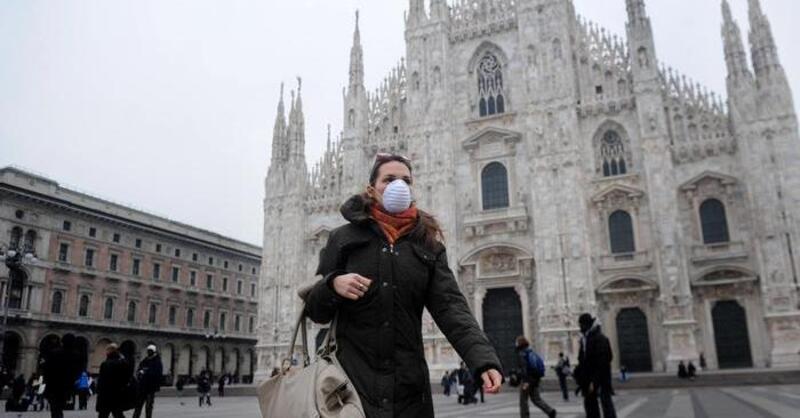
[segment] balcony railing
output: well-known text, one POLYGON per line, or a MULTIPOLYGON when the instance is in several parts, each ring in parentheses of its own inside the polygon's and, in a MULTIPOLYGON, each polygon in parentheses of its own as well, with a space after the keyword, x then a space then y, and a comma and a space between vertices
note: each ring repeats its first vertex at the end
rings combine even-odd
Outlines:
POLYGON ((740 241, 733 241, 729 242, 725 242, 709 244, 693 245, 691 248, 691 261, 697 264, 716 261, 725 261, 746 259, 748 256, 748 252, 744 242, 740 241))
POLYGON ((607 255, 600 255, 598 262, 598 266, 599 270, 604 271, 626 269, 645 269, 651 267, 652 263, 652 259, 650 251, 645 251, 618 253, 607 255))
POLYGON ((463 228, 468 237, 479 236, 495 233, 501 233, 527 230, 529 221, 526 207, 521 205, 513 207, 488 210, 467 214, 464 218, 463 228))

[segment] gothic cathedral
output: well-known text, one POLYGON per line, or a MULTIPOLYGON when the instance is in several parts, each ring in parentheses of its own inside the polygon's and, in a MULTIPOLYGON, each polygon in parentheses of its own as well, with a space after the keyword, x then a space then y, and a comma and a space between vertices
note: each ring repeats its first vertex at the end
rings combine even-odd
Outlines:
MULTIPOLYGON (((697 360, 703 354, 709 368, 800 366, 800 141, 792 97, 768 21, 758 0, 749 0, 749 50, 726 2, 722 0, 722 40, 727 68, 727 100, 659 62, 645 0, 627 0, 627 37, 620 38, 576 15, 572 0, 429 0, 411 0, 405 20, 406 55, 375 92, 365 90, 362 48, 357 19, 350 55, 349 82, 343 96, 343 131, 314 166, 306 167, 303 106, 300 85, 292 92, 287 121, 282 94, 275 122, 271 161, 265 184, 263 265, 261 270, 258 357, 259 377, 263 379, 283 358, 301 305, 296 290, 313 282, 318 255, 331 230, 345 222, 337 210, 347 197, 363 190, 376 152, 400 152, 413 160, 417 206, 434 213, 444 226, 450 264, 476 317, 505 363, 513 361, 513 337, 525 333, 549 363, 562 351, 574 356, 578 348, 577 316, 584 310, 598 315, 615 351, 614 369, 624 364, 629 371, 675 371, 679 360, 697 360)), ((433 377, 457 366, 460 359, 427 314, 423 320, 424 350, 433 377)), ((311 345, 324 332, 317 326, 309 337, 311 345)))

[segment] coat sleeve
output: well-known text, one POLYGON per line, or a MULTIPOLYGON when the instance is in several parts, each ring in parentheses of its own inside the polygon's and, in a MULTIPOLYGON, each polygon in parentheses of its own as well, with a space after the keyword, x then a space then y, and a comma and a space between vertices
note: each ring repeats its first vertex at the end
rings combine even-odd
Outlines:
POLYGON ((435 261, 432 275, 426 294, 426 306, 438 326, 470 369, 474 370, 478 376, 485 371, 491 369, 501 370, 500 362, 494 348, 478 325, 470 310, 465 298, 459 288, 455 278, 447 263, 446 251, 442 251, 435 261))
POLYGON ((339 275, 348 273, 344 270, 343 254, 337 239, 336 230, 330 236, 324 248, 320 251, 319 262, 316 274, 322 277, 312 287, 306 300, 306 313, 312 321, 322 324, 330 322, 341 304, 348 300, 338 295, 334 290, 332 282, 339 275))

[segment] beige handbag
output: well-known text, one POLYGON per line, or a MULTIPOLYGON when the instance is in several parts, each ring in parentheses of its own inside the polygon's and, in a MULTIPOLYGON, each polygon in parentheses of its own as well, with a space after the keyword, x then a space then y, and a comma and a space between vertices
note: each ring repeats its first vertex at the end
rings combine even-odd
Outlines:
POLYGON ((261 411, 263 418, 317 418, 364 418, 365 414, 360 399, 347 375, 336 358, 335 332, 337 319, 333 320, 325 340, 317 354, 316 362, 310 362, 307 341, 307 331, 305 309, 303 309, 294 331, 287 358, 283 362, 280 373, 261 384, 258 388, 257 393, 261 411), (292 367, 291 363, 298 332, 302 332, 303 367, 292 367))

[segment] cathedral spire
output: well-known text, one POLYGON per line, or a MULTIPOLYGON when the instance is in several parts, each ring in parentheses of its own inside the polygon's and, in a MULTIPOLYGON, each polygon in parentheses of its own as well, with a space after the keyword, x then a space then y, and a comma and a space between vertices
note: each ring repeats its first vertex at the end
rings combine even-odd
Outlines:
POLYGON ((286 142, 286 129, 287 125, 286 121, 284 103, 283 97, 284 93, 284 84, 281 82, 280 92, 280 96, 274 125, 271 155, 271 163, 274 165, 283 161, 285 157, 284 149, 286 142))
POLYGON ((634 77, 637 81, 650 80, 655 80, 658 76, 654 37, 649 16, 647 14, 644 0, 626 0, 626 8, 628 16, 628 20, 626 26, 629 45, 632 59, 637 65, 634 66, 634 77))
POLYGON ((446 0, 430 0, 430 19, 433 21, 446 21, 449 17, 449 11, 446 0))
POLYGON ((359 24, 359 12, 356 10, 355 30, 353 36, 353 44, 351 48, 350 59, 349 88, 351 92, 355 93, 364 89, 364 76, 363 53, 361 42, 359 24))
POLYGON ((644 0, 626 0, 626 8, 628 16, 628 25, 637 25, 644 22, 648 19, 644 0))
POLYGON ((427 16, 425 11, 424 0, 409 0, 409 10, 407 16, 406 26, 408 27, 417 26, 425 23, 427 16))
POLYGON ((725 59, 727 66, 729 82, 735 83, 737 86, 740 81, 753 77, 748 66, 746 52, 743 43, 740 30, 737 22, 733 19, 729 4, 727 0, 722 0, 722 12, 723 16, 722 35, 724 46, 725 59))
POLYGON ((781 67, 769 20, 762 10, 759 0, 748 0, 749 11, 750 31, 749 39, 750 43, 753 66, 756 74, 759 78, 769 74, 772 70, 781 69, 781 67))
POLYGON ((294 162, 305 160, 304 150, 305 146, 304 125, 304 117, 303 113, 301 92, 302 84, 302 79, 297 76, 298 84, 297 95, 293 98, 292 109, 290 113, 290 119, 288 131, 289 153, 289 159, 294 162))

